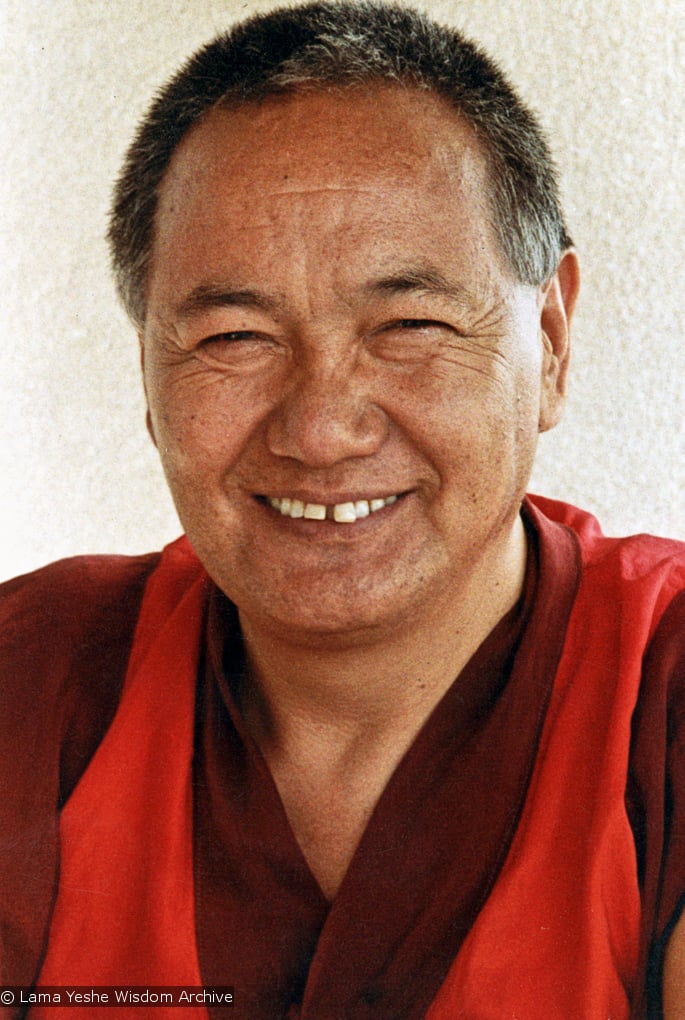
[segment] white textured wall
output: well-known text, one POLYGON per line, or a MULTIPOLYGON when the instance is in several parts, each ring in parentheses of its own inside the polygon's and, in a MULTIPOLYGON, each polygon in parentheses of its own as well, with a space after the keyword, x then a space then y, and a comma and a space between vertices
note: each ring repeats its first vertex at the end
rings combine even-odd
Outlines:
MULTIPOLYGON (((0 0, 3 137, 1 288, 3 315, 0 397, 2 407, 0 577, 79 551, 143 551, 175 536, 178 526, 154 453, 145 435, 135 340, 110 286, 103 237, 110 187, 122 153, 153 89, 189 52, 237 16, 271 6, 270 2, 195 0, 0 0)), ((573 386, 565 423, 543 440, 533 488, 597 510, 608 531, 649 530, 685 537, 685 333, 684 324, 685 5, 679 0, 444 0, 426 6, 434 15, 462 26, 494 52, 546 123, 561 166, 568 216, 584 265, 584 291, 576 322, 573 386)))

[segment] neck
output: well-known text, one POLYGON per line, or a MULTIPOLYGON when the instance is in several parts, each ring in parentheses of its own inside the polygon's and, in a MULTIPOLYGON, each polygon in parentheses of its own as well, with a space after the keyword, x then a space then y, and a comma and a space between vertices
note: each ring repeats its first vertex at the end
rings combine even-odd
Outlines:
POLYGON ((507 546, 506 569, 494 570, 491 564, 475 568, 466 579, 457 578, 436 605, 416 607, 412 617, 364 642, 357 637, 322 641, 319 634, 316 646, 240 617, 252 682, 241 692, 244 720, 267 762, 297 841, 324 895, 333 900, 375 807, 388 781, 434 707, 487 635, 521 595, 525 570, 525 537, 520 519, 507 546))

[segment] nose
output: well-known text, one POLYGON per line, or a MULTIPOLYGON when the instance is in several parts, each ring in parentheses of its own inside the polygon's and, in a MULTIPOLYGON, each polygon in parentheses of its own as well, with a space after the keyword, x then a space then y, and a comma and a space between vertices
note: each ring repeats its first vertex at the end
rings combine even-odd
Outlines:
POLYGON ((375 453, 383 443, 387 428, 386 414, 372 399, 370 373, 357 364, 342 364, 343 359, 318 351, 299 364, 293 365, 285 382, 281 399, 271 414, 267 429, 267 440, 271 452, 278 456, 292 458, 311 468, 325 468, 350 458, 368 457, 375 453))

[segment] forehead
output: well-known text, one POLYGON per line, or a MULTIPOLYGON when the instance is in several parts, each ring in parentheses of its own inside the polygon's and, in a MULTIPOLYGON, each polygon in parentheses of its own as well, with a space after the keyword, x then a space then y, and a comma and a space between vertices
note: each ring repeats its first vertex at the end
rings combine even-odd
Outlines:
POLYGON ((278 143, 285 148, 272 148, 272 157, 280 165, 289 161, 299 146, 314 144, 329 170, 348 169, 346 158, 352 150, 361 161, 360 174, 364 169, 365 158, 370 156, 377 165, 384 152, 400 159, 403 150, 407 163, 412 156, 445 155, 456 145, 461 149, 468 144, 475 151, 477 147, 472 129, 446 100, 430 91, 409 86, 374 84, 362 88, 312 89, 268 97, 264 100, 213 107, 183 138, 172 159, 172 169, 177 169, 180 161, 190 158, 199 146, 216 158, 243 155, 256 144, 267 147, 278 143), (222 138, 216 135, 221 122, 226 130, 222 138), (232 137, 232 144, 226 148, 228 134, 232 137))
POLYGON ((491 227, 486 160, 470 126, 441 97, 417 89, 384 85, 362 90, 299 93, 226 109, 216 107, 186 135, 176 152, 160 187, 152 265, 153 274, 171 259, 179 269, 190 251, 195 266, 203 262, 210 274, 213 264, 224 259, 227 247, 239 258, 241 233, 253 247, 256 236, 265 236, 265 250, 275 251, 280 242, 285 254, 295 232, 330 262, 332 236, 344 228, 350 249, 352 238, 358 238, 368 257, 374 245, 386 250, 398 245, 461 246, 471 257, 481 252, 489 263, 500 262, 491 227))

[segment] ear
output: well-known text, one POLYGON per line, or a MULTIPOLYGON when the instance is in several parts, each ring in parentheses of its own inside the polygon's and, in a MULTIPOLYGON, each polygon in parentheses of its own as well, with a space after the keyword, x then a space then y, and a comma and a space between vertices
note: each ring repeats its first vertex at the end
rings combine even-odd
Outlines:
POLYGON ((152 422, 145 373, 145 346, 143 333, 138 334, 141 371, 146 403, 146 418, 145 418, 147 430, 156 448, 157 448, 157 442, 152 422))
POLYGON ((542 293, 541 322, 541 331, 543 346, 543 362, 539 425, 540 432, 553 428, 559 421, 564 403, 570 354, 570 325, 580 285, 580 275, 577 255, 574 249, 569 249, 564 254, 555 273, 542 293))

